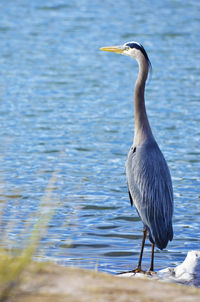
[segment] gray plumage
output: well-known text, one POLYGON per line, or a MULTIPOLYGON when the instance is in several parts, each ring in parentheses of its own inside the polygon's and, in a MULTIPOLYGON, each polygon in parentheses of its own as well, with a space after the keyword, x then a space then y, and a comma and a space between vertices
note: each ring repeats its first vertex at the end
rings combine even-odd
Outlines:
POLYGON ((159 249, 164 249, 167 245, 169 240, 172 240, 173 236, 172 224, 173 204, 173 195, 171 179, 168 167, 164 158, 154 138, 152 136, 140 145, 132 147, 129 152, 126 164, 126 169, 127 179, 131 202, 134 202, 137 211, 144 225, 149 232, 149 238, 151 242, 156 244, 159 249))
POLYGON ((135 118, 134 141, 127 158, 126 165, 126 172, 130 201, 133 206, 133 202, 144 225, 143 234, 143 239, 141 251, 137 269, 133 272, 141 272, 141 264, 145 240, 149 231, 149 238, 152 243, 152 254, 150 271, 153 271, 154 253, 154 244, 160 249, 166 248, 169 240, 173 238, 172 220, 173 210, 173 193, 171 177, 166 161, 156 142, 151 130, 146 111, 144 95, 145 89, 145 85, 148 74, 151 69, 151 64, 147 54, 142 45, 136 42, 126 42, 123 46, 103 47, 102 50, 114 52, 126 55, 136 59, 139 66, 139 71, 134 90, 134 104, 135 118))

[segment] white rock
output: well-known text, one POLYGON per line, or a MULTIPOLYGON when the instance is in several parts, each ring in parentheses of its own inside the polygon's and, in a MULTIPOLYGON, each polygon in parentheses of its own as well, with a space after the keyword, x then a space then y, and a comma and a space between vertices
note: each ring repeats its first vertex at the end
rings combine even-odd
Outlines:
POLYGON ((123 277, 127 277, 148 278, 155 278, 163 281, 181 283, 187 285, 194 285, 200 287, 200 251, 189 251, 183 263, 174 268, 170 268, 170 267, 164 269, 157 272, 157 274, 148 276, 141 273, 133 273, 129 272, 118 275, 118 276, 123 277))
POLYGON ((157 276, 158 278, 163 280, 176 282, 185 284, 190 285, 200 286, 200 251, 189 251, 183 263, 174 268, 168 268, 161 270, 157 272, 157 276))

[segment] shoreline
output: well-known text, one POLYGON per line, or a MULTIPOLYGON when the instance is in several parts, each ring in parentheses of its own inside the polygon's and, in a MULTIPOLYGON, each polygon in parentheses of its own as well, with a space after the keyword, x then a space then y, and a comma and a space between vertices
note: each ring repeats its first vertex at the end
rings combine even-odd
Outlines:
POLYGON ((183 302, 187 301, 194 302, 200 301, 200 289, 193 286, 188 286, 172 283, 168 283, 157 280, 150 280, 138 278, 124 278, 106 273, 76 268, 70 268, 51 263, 40 263, 32 262, 29 266, 23 273, 16 287, 11 291, 7 300, 4 301, 15 302, 60 302, 64 301, 71 302, 109 302, 113 301, 118 302, 129 302, 136 301, 147 302, 151 301, 158 302, 156 301, 168 302, 171 298, 171 301, 183 302))

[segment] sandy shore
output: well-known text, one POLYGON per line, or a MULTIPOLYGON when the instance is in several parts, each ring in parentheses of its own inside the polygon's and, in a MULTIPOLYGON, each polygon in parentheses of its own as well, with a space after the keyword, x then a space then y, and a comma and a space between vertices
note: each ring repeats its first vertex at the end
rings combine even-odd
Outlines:
POLYGON ((107 274, 92 271, 73 268, 68 268, 52 264, 42 264, 39 269, 37 264, 32 264, 30 268, 23 273, 22 279, 17 287, 13 291, 11 297, 6 301, 13 302, 60 302, 64 301, 71 302, 124 302, 138 302, 154 302, 158 301, 167 302, 171 301, 176 302, 200 302, 200 289, 193 287, 187 287, 182 285, 165 283, 155 280, 147 280, 132 278, 122 278, 107 274))

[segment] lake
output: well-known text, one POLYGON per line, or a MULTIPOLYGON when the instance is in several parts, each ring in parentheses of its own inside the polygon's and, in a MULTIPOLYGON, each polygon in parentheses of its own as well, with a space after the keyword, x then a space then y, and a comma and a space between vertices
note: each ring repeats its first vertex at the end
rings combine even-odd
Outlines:
MULTIPOLYGON (((131 208, 127 190, 125 170, 126 157, 133 140, 134 130, 133 90, 138 71, 137 63, 132 58, 102 52, 98 49, 103 46, 118 45, 130 41, 139 41, 145 48, 153 65, 153 74, 146 87, 146 107, 153 133, 168 163, 172 176, 175 206, 173 220, 174 238, 163 251, 155 250, 155 270, 181 263, 189 250, 199 249, 200 233, 200 125, 200 1, 170 1, 146 0, 142 1, 130 0, 121 1, 107 0, 100 1, 78 0, 11 1, 1 0, 0 5, 0 64, 1 68, 0 85, 0 164, 1 246, 14 249, 20 249, 26 245, 41 215, 50 215, 47 229, 41 228, 41 243, 35 256, 37 260, 47 261, 51 260, 64 265, 70 265, 114 273, 135 268, 138 261, 142 237, 142 224, 134 207, 131 208)), ((151 246, 147 240, 143 261, 143 267, 148 268, 150 264, 151 246)))

